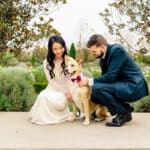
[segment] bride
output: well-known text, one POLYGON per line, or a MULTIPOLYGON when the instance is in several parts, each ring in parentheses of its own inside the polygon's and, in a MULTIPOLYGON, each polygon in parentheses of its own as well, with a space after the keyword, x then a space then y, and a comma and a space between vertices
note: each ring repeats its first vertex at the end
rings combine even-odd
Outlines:
POLYGON ((58 123, 63 122, 69 119, 70 113, 67 104, 67 94, 68 96, 67 87, 68 78, 65 75, 64 68, 65 66, 64 61, 64 57, 67 53, 66 45, 65 42, 62 37, 58 36, 53 36, 49 38, 48 47, 48 51, 47 58, 43 61, 44 71, 48 81, 48 85, 47 88, 42 91, 38 96, 33 106, 30 111, 30 118, 32 123, 43 125, 50 124, 54 124, 58 123))

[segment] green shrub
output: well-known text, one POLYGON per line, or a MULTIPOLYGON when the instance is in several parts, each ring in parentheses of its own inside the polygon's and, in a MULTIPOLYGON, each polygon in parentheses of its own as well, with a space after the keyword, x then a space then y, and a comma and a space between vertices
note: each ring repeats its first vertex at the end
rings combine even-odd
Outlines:
POLYGON ((38 93, 47 87, 47 83, 42 83, 34 82, 33 85, 36 92, 37 93, 38 93))
POLYGON ((29 56, 27 60, 28 64, 30 64, 35 67, 41 65, 42 64, 44 59, 46 58, 47 54, 47 48, 43 47, 44 48, 39 47, 35 47, 32 54, 31 56, 30 54, 30 58, 29 56))
POLYGON ((0 72, 3 68, 2 65, 0 65, 0 72))
POLYGON ((73 106, 72 102, 68 102, 69 111, 72 112, 73 112, 73 106))
POLYGON ((22 51, 16 56, 19 62, 28 62, 31 58, 31 56, 30 52, 26 52, 25 50, 23 51, 22 51))
POLYGON ((0 110, 3 111, 28 111, 33 104, 34 101, 36 96, 33 86, 30 82, 34 82, 34 78, 32 74, 27 70, 12 68, 8 67, 10 68, 4 68, 1 70, 0 71, 0 110))
POLYGON ((35 58, 37 57, 33 54, 31 57, 30 61, 32 65, 32 66, 36 66, 36 65, 41 63, 39 61, 38 58, 35 58))
POLYGON ((84 69, 90 72, 91 76, 91 77, 95 78, 96 77, 100 77, 101 75, 101 71, 99 67, 85 67, 84 69))
POLYGON ((150 96, 147 96, 142 99, 138 101, 133 103, 134 109, 135 107, 135 112, 150 112, 150 96))
MULTIPOLYGON (((147 96, 138 101, 133 103, 133 105, 135 109, 136 112, 150 112, 150 95, 148 96, 147 96)), ((147 81, 149 92, 150 94, 150 70, 146 69, 145 70, 144 72, 143 72, 147 81)))
POLYGON ((41 83, 45 82, 43 83, 47 83, 47 81, 43 68, 42 64, 41 66, 37 67, 32 70, 35 80, 35 82, 41 83))
POLYGON ((0 64, 3 66, 15 66, 18 62, 17 58, 13 56, 15 55, 11 54, 13 53, 7 52, 3 54, 1 60, 0 59, 0 64))
POLYGON ((35 88, 36 93, 38 93, 42 90, 46 88, 47 84, 47 81, 43 68, 42 64, 41 66, 37 67, 32 70, 35 80, 35 82, 33 82, 34 90, 35 88))
POLYGON ((36 62, 42 64, 43 60, 46 58, 47 54, 47 52, 48 52, 46 47, 38 47, 38 46, 34 48, 33 53, 32 55, 36 58, 34 58, 36 62))
POLYGON ((145 69, 143 69, 143 73, 147 82, 149 89, 149 94, 150 92, 150 67, 145 67, 145 69))
POLYGON ((70 48, 69 55, 70 56, 75 59, 76 57, 76 49, 74 43, 72 43, 70 48))
POLYGON ((133 59, 138 63, 139 63, 143 62, 143 54, 137 53, 133 55, 133 59))
POLYGON ((143 58, 143 62, 147 64, 150 64, 150 56, 149 55, 145 55, 143 58))
POLYGON ((83 49, 78 49, 77 52, 77 56, 75 57, 80 58, 82 58, 83 62, 86 63, 87 63, 94 60, 95 59, 93 55, 91 54, 87 48, 81 48, 83 49))

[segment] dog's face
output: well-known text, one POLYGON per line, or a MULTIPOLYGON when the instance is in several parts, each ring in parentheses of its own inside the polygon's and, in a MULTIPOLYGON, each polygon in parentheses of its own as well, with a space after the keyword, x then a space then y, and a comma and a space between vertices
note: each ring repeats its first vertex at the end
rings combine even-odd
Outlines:
POLYGON ((81 64, 80 66, 81 61, 79 60, 77 60, 77 61, 73 59, 73 58, 66 55, 65 56, 65 71, 70 77, 74 77, 78 76, 81 72, 81 64))

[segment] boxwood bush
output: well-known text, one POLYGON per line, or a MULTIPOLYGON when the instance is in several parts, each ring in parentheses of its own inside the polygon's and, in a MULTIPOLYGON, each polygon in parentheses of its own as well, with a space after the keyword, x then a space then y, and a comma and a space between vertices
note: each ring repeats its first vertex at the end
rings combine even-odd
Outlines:
POLYGON ((33 83, 33 85, 35 89, 36 93, 38 93, 42 90, 46 88, 47 84, 47 81, 43 68, 42 64, 41 66, 39 66, 33 69, 32 72, 34 76, 35 80, 33 83))
POLYGON ((41 91, 47 87, 47 83, 43 82, 45 83, 39 82, 34 82, 33 85, 36 92, 36 93, 40 93, 40 91, 41 91))

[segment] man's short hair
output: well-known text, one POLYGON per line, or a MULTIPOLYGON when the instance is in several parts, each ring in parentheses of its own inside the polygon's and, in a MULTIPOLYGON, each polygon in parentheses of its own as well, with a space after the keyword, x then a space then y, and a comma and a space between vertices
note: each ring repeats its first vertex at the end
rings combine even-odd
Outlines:
POLYGON ((102 45, 107 45, 107 41, 102 35, 98 34, 95 34, 90 37, 88 42, 87 43, 87 47, 89 48, 94 45, 96 45, 98 47, 102 45))

